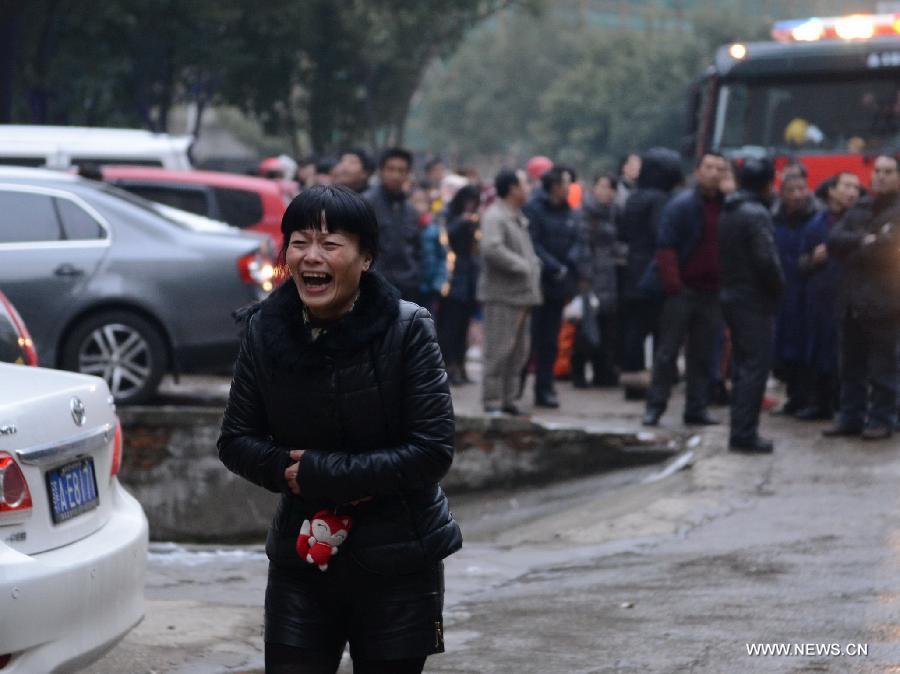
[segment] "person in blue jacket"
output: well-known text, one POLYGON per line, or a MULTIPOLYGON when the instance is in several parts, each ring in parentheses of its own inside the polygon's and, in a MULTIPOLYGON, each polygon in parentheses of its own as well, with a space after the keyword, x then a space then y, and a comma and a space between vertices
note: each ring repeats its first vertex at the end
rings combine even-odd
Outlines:
POLYGON ((817 214, 818 210, 815 199, 808 187, 805 173, 797 171, 781 175, 780 200, 773 215, 775 226, 775 242, 786 283, 783 299, 775 320, 775 342, 774 347, 775 375, 786 384, 787 399, 780 411, 785 414, 793 415, 805 408, 808 395, 805 384, 806 333, 803 319, 804 311, 804 292, 805 280, 800 271, 801 238, 805 227, 817 214))
POLYGON ((826 244, 830 232, 846 211, 856 203, 860 194, 860 180, 854 173, 842 172, 826 181, 815 193, 827 204, 805 227, 801 235, 799 267, 806 280, 804 292, 804 322, 806 338, 805 364, 807 369, 807 383, 810 394, 807 406, 796 413, 796 418, 803 420, 832 419, 838 395, 838 363, 839 359, 837 299, 841 275, 840 263, 828 254, 826 244))

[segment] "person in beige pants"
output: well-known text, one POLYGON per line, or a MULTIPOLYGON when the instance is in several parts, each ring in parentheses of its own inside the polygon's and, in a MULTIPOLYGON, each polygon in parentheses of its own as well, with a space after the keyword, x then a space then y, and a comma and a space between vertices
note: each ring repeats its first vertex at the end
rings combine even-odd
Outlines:
POLYGON ((518 377, 528 358, 531 308, 542 303, 540 280, 541 265, 532 245, 527 221, 521 210, 528 196, 522 177, 510 170, 503 170, 494 178, 498 199, 485 211, 482 221, 481 255, 482 265, 477 298, 483 304, 484 328, 483 404, 486 413, 521 414, 513 401, 518 388, 518 377))

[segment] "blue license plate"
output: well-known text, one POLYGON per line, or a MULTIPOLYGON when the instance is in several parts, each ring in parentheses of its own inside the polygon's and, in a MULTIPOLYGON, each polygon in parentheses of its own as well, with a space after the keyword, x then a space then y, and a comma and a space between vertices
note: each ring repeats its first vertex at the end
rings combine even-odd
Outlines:
POLYGON ((46 477, 53 521, 57 523, 66 521, 97 507, 99 503, 93 460, 91 457, 86 457, 47 472, 46 477))

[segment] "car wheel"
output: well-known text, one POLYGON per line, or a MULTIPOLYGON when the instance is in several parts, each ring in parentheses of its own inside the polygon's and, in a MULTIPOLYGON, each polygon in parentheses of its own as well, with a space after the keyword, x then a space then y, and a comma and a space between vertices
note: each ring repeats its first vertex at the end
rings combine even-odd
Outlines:
POLYGON ((131 312, 111 311, 90 316, 76 325, 67 338, 62 353, 62 365, 64 369, 102 377, 106 382, 117 403, 136 404, 145 402, 154 395, 166 368, 166 350, 163 338, 158 329, 147 320, 131 312))

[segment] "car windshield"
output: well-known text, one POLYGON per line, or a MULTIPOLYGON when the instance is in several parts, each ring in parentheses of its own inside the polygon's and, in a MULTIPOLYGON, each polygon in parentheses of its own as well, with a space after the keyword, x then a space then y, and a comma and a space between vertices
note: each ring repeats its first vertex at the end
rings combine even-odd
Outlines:
POLYGON ((809 81, 774 80, 754 82, 731 82, 721 88, 713 144, 724 151, 772 148, 776 150, 831 153, 865 152, 896 143, 900 138, 900 81, 896 78, 856 78, 852 79, 809 81))

